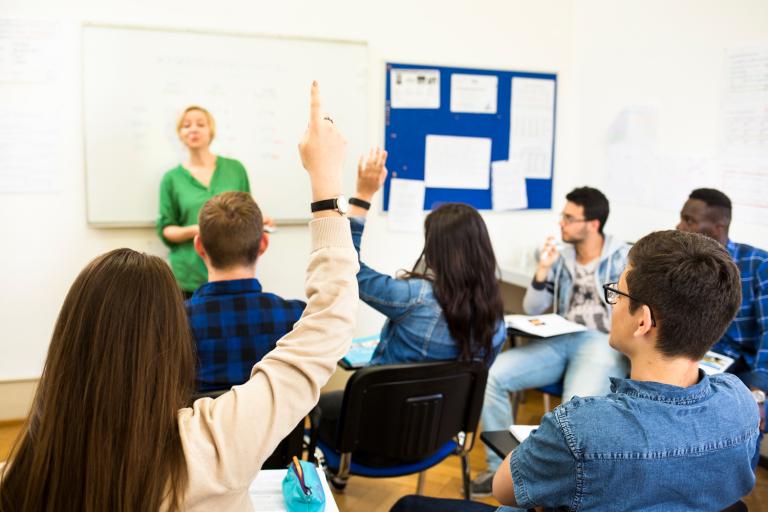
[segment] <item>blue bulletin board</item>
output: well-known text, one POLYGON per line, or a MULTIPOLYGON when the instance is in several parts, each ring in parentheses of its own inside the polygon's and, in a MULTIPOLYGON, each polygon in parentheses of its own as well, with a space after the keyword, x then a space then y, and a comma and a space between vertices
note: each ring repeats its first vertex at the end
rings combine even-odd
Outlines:
MULTIPOLYGON (((391 178, 425 180, 425 156, 427 135, 490 138, 491 142, 491 162, 510 160, 510 146, 515 146, 518 133, 524 132, 515 127, 514 137, 510 138, 512 132, 513 78, 539 79, 543 82, 519 80, 515 84, 552 82, 546 86, 552 91, 551 106, 551 125, 546 126, 551 132, 548 166, 539 159, 540 170, 534 177, 525 177, 527 209, 550 209, 552 202, 552 180, 554 168, 554 145, 557 75, 553 74, 387 63, 385 115, 385 148, 389 154, 387 165, 389 172, 384 188, 384 209, 389 210, 391 178), (452 105, 452 78, 453 74, 496 77, 497 93, 495 112, 491 107, 479 106, 479 110, 468 112, 452 105), (410 105, 403 101, 401 89, 395 89, 396 98, 393 104, 393 86, 401 87, 403 75, 414 77, 418 70, 425 70, 429 77, 439 76, 439 101, 436 86, 428 99, 416 97, 410 105), (397 69, 414 71, 397 73, 397 69), (549 171, 542 173, 541 165, 549 171)), ((424 210, 430 210, 442 202, 462 202, 484 210, 493 209, 492 198, 493 181, 489 172, 488 188, 431 188, 428 183, 425 192, 424 210)), ((525 141, 515 148, 519 152, 525 141)), ((483 79, 486 83, 494 79, 483 79)), ((544 119, 546 125, 549 116, 544 119)))

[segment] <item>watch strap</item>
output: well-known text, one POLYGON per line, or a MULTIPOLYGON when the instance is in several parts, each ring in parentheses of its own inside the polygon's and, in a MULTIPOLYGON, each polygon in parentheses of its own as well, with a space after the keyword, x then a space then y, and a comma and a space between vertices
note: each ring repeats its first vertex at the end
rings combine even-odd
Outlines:
POLYGON ((327 199, 314 202, 311 203, 311 212, 315 212, 329 210, 337 210, 337 201, 336 197, 331 199, 327 199))
POLYGON ((354 205, 358 207, 362 208, 366 210, 369 210, 371 206, 371 203, 367 201, 355 197, 351 197, 348 201, 350 205, 354 205))

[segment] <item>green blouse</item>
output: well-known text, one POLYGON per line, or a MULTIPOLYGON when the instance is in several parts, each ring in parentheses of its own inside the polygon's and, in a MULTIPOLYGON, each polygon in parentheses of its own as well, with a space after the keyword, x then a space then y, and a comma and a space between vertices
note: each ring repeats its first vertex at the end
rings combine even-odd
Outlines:
POLYGON ((197 224, 199 211, 205 202, 217 194, 228 191, 236 191, 251 192, 245 167, 237 160, 217 156, 215 169, 207 188, 191 175, 189 171, 181 165, 165 173, 160 185, 159 216, 156 226, 157 233, 170 250, 170 263, 175 276, 182 290, 192 292, 207 281, 207 270, 202 260, 196 253, 191 239, 182 243, 172 243, 163 236, 163 229, 168 225, 187 226, 197 224))

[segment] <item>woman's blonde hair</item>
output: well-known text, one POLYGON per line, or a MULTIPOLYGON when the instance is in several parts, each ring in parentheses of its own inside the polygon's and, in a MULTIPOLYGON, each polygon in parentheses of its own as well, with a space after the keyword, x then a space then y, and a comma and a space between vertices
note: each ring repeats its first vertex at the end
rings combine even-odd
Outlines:
POLYGON ((212 142, 215 137, 216 130, 216 126, 214 118, 209 111, 204 108, 200 106, 195 105, 191 105, 186 108, 181 114, 178 119, 177 124, 177 135, 181 131, 184 121, 185 116, 191 111, 198 111, 202 112, 205 116, 207 120, 208 124, 210 128, 210 139, 212 142))

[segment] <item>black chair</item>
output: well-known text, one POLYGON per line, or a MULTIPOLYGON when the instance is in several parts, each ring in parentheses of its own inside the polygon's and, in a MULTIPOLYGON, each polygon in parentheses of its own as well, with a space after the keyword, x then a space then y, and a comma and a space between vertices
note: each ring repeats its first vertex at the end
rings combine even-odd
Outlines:
MULTIPOLYGON (((304 432, 304 418, 297 425, 280 443, 275 450, 265 461, 262 466, 262 469, 285 469, 289 464, 294 456, 302 459, 304 432)), ((191 401, 193 403, 198 399, 208 397, 214 399, 230 390, 224 389, 194 394, 191 401)))
POLYGON ((349 476, 388 477, 419 473, 418 494, 423 490, 424 472, 453 453, 461 457, 464 496, 469 496, 469 466, 468 455, 473 445, 482 406, 488 369, 481 363, 435 362, 371 367, 359 370, 349 379, 344 392, 335 439, 323 439, 322 431, 317 445, 323 453, 328 470, 336 487, 343 489, 349 476))

